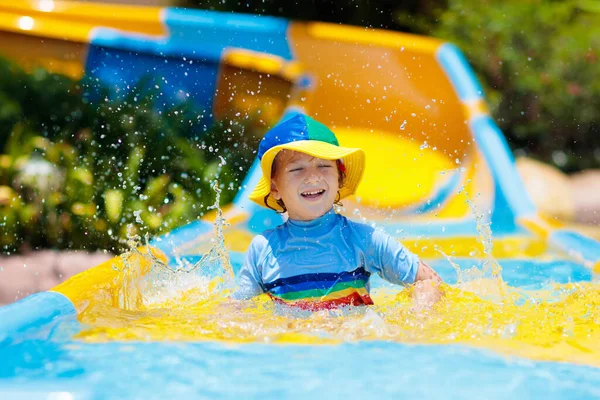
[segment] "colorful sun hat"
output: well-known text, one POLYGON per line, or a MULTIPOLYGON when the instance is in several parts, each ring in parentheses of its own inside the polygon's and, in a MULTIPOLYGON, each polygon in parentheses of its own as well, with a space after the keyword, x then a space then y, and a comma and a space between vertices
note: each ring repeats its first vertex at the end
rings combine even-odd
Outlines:
POLYGON ((340 200, 353 194, 361 180, 365 165, 365 155, 363 149, 340 147, 334 133, 326 126, 310 117, 303 114, 297 113, 281 122, 266 133, 259 145, 258 156, 261 163, 262 176, 254 190, 250 195, 249 199, 264 207, 269 207, 282 212, 282 208, 270 194, 271 188, 271 177, 272 163, 279 152, 284 149, 301 152, 318 158, 330 160, 341 160, 345 168, 346 177, 340 191, 340 200))

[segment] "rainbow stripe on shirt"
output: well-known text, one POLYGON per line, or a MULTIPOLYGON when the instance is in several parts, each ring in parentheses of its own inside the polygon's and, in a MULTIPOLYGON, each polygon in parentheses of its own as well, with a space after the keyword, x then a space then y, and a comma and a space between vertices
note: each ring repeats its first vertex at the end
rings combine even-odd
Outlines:
POLYGON ((304 309, 316 311, 326 309, 330 309, 348 305, 356 306, 361 305, 373 305, 372 300, 367 289, 367 285, 370 274, 361 266, 354 271, 338 273, 320 273, 306 274, 283 278, 264 284, 267 293, 275 300, 304 309))

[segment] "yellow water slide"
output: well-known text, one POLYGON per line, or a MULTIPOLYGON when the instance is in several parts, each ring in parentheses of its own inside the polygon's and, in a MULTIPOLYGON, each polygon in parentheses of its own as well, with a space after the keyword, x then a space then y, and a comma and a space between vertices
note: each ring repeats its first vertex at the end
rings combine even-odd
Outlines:
MULTIPOLYGON (((344 145, 363 147, 367 153, 368 162, 364 180, 350 206, 361 209, 362 214, 370 218, 381 218, 381 209, 389 216, 390 210, 421 219, 414 209, 434 209, 437 217, 464 218, 471 213, 464 196, 434 196, 440 189, 478 193, 477 200, 484 207, 490 207, 493 188, 485 163, 477 162, 479 155, 466 122, 473 114, 487 112, 482 100, 472 106, 461 102, 435 57, 442 43, 434 39, 373 30, 316 23, 290 23, 287 36, 293 57, 300 62, 312 80, 313 86, 304 105, 305 111, 334 128, 344 145), (439 206, 423 207, 424 201, 439 201, 439 206), (448 183, 454 177, 454 186, 448 183)), ((0 52, 26 66, 41 65, 76 78, 81 77, 85 71, 88 45, 93 41, 93 32, 100 27, 153 36, 166 36, 168 31, 161 8, 45 0, 29 0, 18 3, 0 5, 0 52)), ((217 115, 227 115, 217 95, 214 107, 217 115)), ((224 63, 220 73, 225 76, 228 63, 224 63)), ((257 99, 247 96, 248 104, 257 99)))
POLYGON ((166 33, 160 17, 161 9, 154 7, 143 7, 89 2, 42 0, 20 0, 0 2, 0 54, 17 61, 26 67, 41 66, 74 78, 79 78, 83 76, 85 69, 87 50, 93 31, 99 27, 111 28, 151 35, 162 35, 166 33))
POLYGON ((440 218, 460 219, 473 215, 465 199, 475 197, 482 209, 491 207, 493 184, 490 174, 477 149, 467 122, 471 117, 488 112, 482 99, 474 99, 473 104, 462 102, 435 56, 444 43, 435 39, 367 29, 318 23, 296 23, 291 25, 289 33, 295 56, 315 78, 314 90, 306 104, 307 112, 332 127, 344 145, 364 148, 367 154, 367 167, 363 181, 357 192, 363 214, 373 218, 390 217, 390 211, 396 211, 404 217, 423 218, 423 215, 414 213, 416 208, 431 210, 440 218), (423 204, 436 199, 436 192, 445 187, 453 192, 437 198, 440 204, 423 204), (448 182, 456 174, 461 175, 452 188, 448 182), (459 189, 472 196, 456 196, 459 189))

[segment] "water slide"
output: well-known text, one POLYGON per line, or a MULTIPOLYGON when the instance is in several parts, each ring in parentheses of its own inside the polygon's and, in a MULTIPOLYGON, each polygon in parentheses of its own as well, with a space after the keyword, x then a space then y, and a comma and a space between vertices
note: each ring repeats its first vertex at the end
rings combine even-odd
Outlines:
MULTIPOLYGON (((437 39, 387 31, 314 22, 298 22, 269 17, 172 8, 141 7, 47 0, 0 4, 0 53, 29 67, 38 64, 76 78, 87 76, 113 89, 113 96, 121 96, 144 76, 158 80, 165 104, 174 104, 188 96, 202 111, 200 116, 207 125, 222 118, 243 118, 261 111, 265 121, 272 125, 287 112, 304 112, 333 128, 343 146, 364 148, 367 158, 367 171, 356 195, 344 203, 344 214, 382 226, 423 258, 444 260, 442 253, 465 259, 492 256, 507 267, 515 260, 524 260, 520 265, 551 259, 578 266, 562 278, 566 283, 600 268, 600 244, 544 218, 537 212, 518 174, 506 140, 489 113, 481 87, 462 53, 454 46, 437 39), (493 240, 486 243, 485 227, 491 225, 493 240)), ((70 279, 49 292, 34 295, 1 310, 0 330, 8 337, 49 325, 61 316, 71 316, 103 292, 114 297, 124 278, 114 266, 123 264, 123 258, 118 257, 70 279)), ((228 224, 222 233, 235 271, 253 235, 283 222, 282 216, 254 204, 246 198, 261 174, 255 161, 233 203, 223 209, 228 224)), ((199 259, 211 248, 211 240, 216 234, 213 215, 176 229, 150 243, 155 255, 168 264, 182 258, 199 259)))

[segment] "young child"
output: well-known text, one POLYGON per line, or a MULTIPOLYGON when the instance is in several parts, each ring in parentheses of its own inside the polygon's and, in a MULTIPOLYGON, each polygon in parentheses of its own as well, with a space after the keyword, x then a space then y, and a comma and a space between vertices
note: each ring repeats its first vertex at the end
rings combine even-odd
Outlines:
POLYGON ((274 300, 310 310, 328 309, 346 305, 367 305, 374 304, 369 294, 369 276, 375 273, 390 282, 403 285, 415 283, 415 297, 431 304, 440 298, 438 286, 441 280, 436 273, 392 237, 367 225, 351 221, 335 212, 333 206, 342 199, 354 193, 362 177, 365 164, 364 152, 360 149, 340 147, 334 133, 324 125, 305 115, 297 114, 272 128, 262 139, 258 152, 263 176, 250 196, 251 200, 263 206, 288 214, 288 221, 253 238, 238 277, 238 288, 233 297, 240 299, 247 299, 265 292, 274 300))

